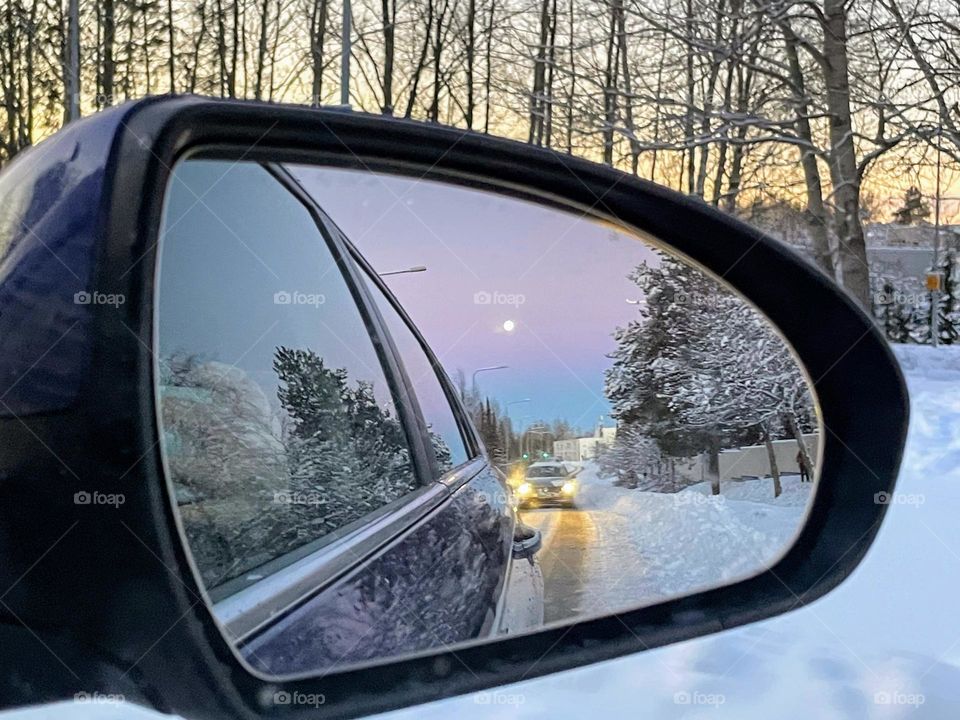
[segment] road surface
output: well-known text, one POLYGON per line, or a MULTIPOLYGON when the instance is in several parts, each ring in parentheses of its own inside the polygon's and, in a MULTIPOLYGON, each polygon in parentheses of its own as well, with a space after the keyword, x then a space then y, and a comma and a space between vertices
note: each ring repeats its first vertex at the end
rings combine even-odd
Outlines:
POLYGON ((588 554, 598 541, 597 528, 591 512, 586 509, 565 509, 544 508, 527 510, 522 513, 524 522, 540 530, 543 536, 543 543, 539 556, 544 582, 544 621, 548 623, 563 620, 582 613, 589 601, 587 584, 588 554))
POLYGON ((611 496, 593 492, 588 481, 582 484, 576 508, 561 508, 545 507, 520 510, 524 523, 541 530, 543 541, 538 555, 544 582, 544 621, 548 623, 564 621, 576 616, 603 615, 635 605, 635 585, 645 576, 648 563, 641 548, 635 544, 624 541, 629 535, 625 527, 629 520, 613 510, 611 496))

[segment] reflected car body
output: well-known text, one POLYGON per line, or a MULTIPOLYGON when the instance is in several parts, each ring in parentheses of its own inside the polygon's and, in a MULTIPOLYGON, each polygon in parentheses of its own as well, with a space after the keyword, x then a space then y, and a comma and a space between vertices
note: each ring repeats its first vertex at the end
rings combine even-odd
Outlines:
MULTIPOLYGON (((451 410, 460 422, 473 456, 448 473, 420 477, 420 488, 383 512, 366 518, 347 533, 290 567, 301 573, 295 586, 280 572, 263 572, 263 579, 227 597, 211 597, 218 620, 237 640, 237 649, 252 667, 271 673, 328 672, 360 661, 424 651, 430 648, 523 629, 507 606, 507 595, 542 604, 542 586, 515 587, 529 576, 527 554, 514 558, 515 513, 504 478, 494 469, 450 383, 443 375, 451 410), (523 572, 512 573, 513 564, 524 564, 523 572)), ((87 292, 94 264, 98 214, 106 201, 103 180, 110 142, 132 108, 128 105, 73 123, 38 150, 28 150, 3 170, 0 191, 10 210, 0 224, 0 329, 6 349, 0 356, 0 375, 19 379, 6 389, 1 417, 5 428, 18 424, 17 418, 69 408, 80 392, 95 336, 94 311, 99 300, 87 292)), ((72 617, 51 615, 50 602, 35 603, 35 597, 52 597, 51 583, 67 593, 75 580, 87 588, 93 581, 35 572, 7 600, 34 627, 104 616, 102 603, 72 604, 72 617)), ((51 547, 66 527, 75 532, 79 543, 99 558, 110 555, 112 547, 101 547, 97 522, 62 526, 49 522, 50 508, 64 505, 61 500, 38 503, 39 516, 27 511, 7 520, 8 527, 45 528, 34 536, 38 547, 51 547)), ((40 554, 34 547, 7 548, 2 573, 7 588, 17 584, 40 554)), ((344 239, 340 266, 379 281, 344 239)), ((319 236, 338 233, 317 207, 308 208, 318 219, 319 236)), ((159 402, 176 396, 176 388, 157 387, 159 402)), ((187 406, 209 409, 210 403, 193 393, 187 406)), ((164 442, 174 448, 184 440, 168 432, 164 442)), ((172 497, 188 510, 197 497, 172 497)), ((59 476, 45 464, 35 469, 42 476, 59 476)), ((138 483, 139 464, 126 479, 138 483)), ((379 290, 396 302, 382 283, 379 290)), ((390 332, 380 326, 381 340, 390 332)))
POLYGON ((576 479, 577 471, 571 471, 566 464, 553 461, 534 462, 527 468, 524 480, 517 489, 517 493, 520 507, 529 507, 533 505, 556 504, 568 507, 574 507, 580 483, 576 479))

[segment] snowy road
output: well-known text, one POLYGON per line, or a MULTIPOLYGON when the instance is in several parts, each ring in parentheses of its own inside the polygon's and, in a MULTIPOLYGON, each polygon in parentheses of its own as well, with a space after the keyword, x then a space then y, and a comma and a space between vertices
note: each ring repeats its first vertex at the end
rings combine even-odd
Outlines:
POLYGON ((774 502, 769 479, 725 484, 722 497, 710 497, 705 487, 696 486, 675 494, 636 491, 613 486, 609 479, 598 477, 593 463, 587 463, 580 477, 581 489, 575 509, 543 507, 520 511, 524 522, 540 530, 544 541, 538 556, 544 581, 544 618, 547 623, 567 620, 574 616, 597 616, 648 604, 698 588, 717 584, 731 577, 752 573, 771 561, 785 547, 800 524, 811 485, 799 483, 797 476, 784 476, 784 493, 774 502))
POLYGON ((600 519, 594 519, 593 511, 584 508, 572 509, 559 509, 546 508, 524 511, 523 516, 526 523, 541 530, 543 537, 543 545, 539 554, 541 568, 544 578, 544 622, 561 621, 574 615, 583 614, 588 604, 589 594, 586 563, 588 552, 596 548, 598 536, 597 523, 600 519))

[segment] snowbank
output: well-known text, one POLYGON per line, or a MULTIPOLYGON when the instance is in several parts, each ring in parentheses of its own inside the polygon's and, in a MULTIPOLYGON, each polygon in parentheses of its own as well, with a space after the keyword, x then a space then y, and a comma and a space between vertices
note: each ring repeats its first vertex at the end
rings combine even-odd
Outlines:
POLYGON ((600 541, 587 549, 590 584, 597 596, 590 609, 635 607, 750 575, 769 567, 788 547, 802 523, 812 484, 799 482, 799 476, 783 476, 783 494, 774 500, 771 479, 723 483, 721 496, 711 496, 709 484, 700 484, 672 494, 634 490, 613 486, 611 479, 599 478, 594 463, 585 463, 581 478, 582 488, 578 506, 601 519, 597 524, 600 541))
POLYGON ((901 344, 893 346, 894 352, 904 373, 910 382, 921 382, 930 380, 960 382, 960 346, 943 346, 936 348, 924 345, 901 344))

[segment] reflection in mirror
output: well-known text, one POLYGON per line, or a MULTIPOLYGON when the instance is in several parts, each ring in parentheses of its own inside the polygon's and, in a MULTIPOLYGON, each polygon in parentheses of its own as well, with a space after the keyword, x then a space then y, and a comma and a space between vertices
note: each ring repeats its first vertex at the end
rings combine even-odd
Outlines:
POLYGON ((186 543, 214 613, 231 643, 250 666, 270 676, 322 673, 641 607, 752 576, 776 563, 801 528, 815 485, 820 432, 811 388, 785 343, 760 314, 713 278, 645 238, 590 217, 476 189, 355 170, 197 159, 180 162, 169 185, 161 234, 157 310, 157 393, 163 457, 186 543))

